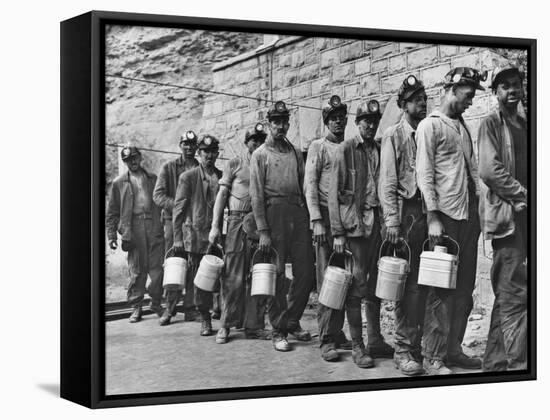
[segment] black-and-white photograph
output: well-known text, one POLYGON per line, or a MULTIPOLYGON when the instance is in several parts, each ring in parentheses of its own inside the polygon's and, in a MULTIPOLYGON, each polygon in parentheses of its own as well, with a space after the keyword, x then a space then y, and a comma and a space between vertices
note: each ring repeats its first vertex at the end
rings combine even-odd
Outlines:
POLYGON ((214 30, 110 24, 105 29, 105 395, 116 395, 386 379, 524 371, 529 368, 528 347, 528 215, 529 163, 527 50, 430 43, 214 30))

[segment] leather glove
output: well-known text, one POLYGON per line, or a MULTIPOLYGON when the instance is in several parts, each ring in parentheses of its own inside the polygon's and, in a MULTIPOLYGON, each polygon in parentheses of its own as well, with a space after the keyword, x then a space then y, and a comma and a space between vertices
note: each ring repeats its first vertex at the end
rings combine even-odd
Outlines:
POLYGON ((134 247, 131 241, 127 241, 123 240, 121 245, 121 249, 126 252, 127 252, 133 249, 134 247))

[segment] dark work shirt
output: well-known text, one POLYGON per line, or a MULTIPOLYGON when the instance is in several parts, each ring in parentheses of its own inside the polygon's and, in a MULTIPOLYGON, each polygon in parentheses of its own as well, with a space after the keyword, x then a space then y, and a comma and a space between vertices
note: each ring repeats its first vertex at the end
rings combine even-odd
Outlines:
POLYGON ((528 183, 528 167, 527 144, 527 134, 526 127, 517 127, 510 123, 509 125, 513 141, 514 147, 516 179, 520 182, 522 186, 527 187, 528 183))

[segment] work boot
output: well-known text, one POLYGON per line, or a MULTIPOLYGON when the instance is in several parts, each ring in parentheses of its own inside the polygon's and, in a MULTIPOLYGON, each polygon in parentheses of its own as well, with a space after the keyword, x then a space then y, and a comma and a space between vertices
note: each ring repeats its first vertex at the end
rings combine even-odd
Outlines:
POLYGON ((321 351, 321 355, 322 359, 328 362, 334 362, 339 360, 339 355, 335 348, 335 344, 333 343, 326 343, 321 345, 320 349, 321 351))
POLYGON ((432 359, 424 358, 423 363, 423 367, 427 375, 446 375, 453 374, 452 370, 446 367, 443 361, 436 359, 432 359))
POLYGON ((394 348, 381 339, 380 341, 372 345, 368 344, 367 348, 371 357, 376 358, 392 358, 394 354, 394 348))
POLYGON ((291 349, 286 337, 278 333, 274 333, 273 336, 272 341, 274 349, 278 351, 285 352, 290 351, 291 349))
POLYGON ((219 329, 216 336, 216 343, 219 344, 223 344, 227 343, 229 336, 230 331, 229 328, 223 328, 223 327, 219 329))
POLYGON ((465 369, 481 369, 482 364, 480 359, 474 357, 470 357, 461 352, 461 353, 452 356, 448 355, 447 360, 447 365, 452 367, 453 366, 465 369))
POLYGON ((272 333, 270 330, 262 329, 245 329, 245 338, 248 339, 269 340, 273 339, 272 338, 272 333))
POLYGON ((357 345, 354 343, 352 351, 352 358, 355 364, 360 368, 369 368, 374 367, 374 360, 372 359, 364 345, 364 344, 357 345))
POLYGON ((291 331, 289 331, 289 335, 290 334, 299 341, 303 341, 306 342, 311 340, 312 338, 310 332, 301 328, 301 327, 298 323, 298 326, 291 331))
POLYGON ((211 318, 217 320, 221 319, 221 311, 217 310, 216 310, 212 312, 211 318))
POLYGON ((201 324, 201 328, 200 333, 201 336, 208 336, 212 335, 212 325, 210 320, 203 320, 201 324))
POLYGON ((199 312, 194 309, 189 309, 184 311, 184 322, 188 322, 197 321, 202 322, 201 316, 199 312))
POLYGON ((129 318, 129 322, 131 323, 135 323, 141 321, 142 317, 142 310, 141 306, 135 306, 131 315, 129 318))
POLYGON ((351 350, 352 348, 352 343, 350 339, 349 341, 342 330, 336 335, 335 340, 335 347, 338 349, 347 350, 351 350))
POLYGON ((163 313, 163 309, 161 304, 160 301, 151 301, 150 306, 150 310, 158 316, 159 318, 162 317, 163 313))
POLYGON ((165 326, 170 324, 171 317, 172 317, 169 309, 167 307, 159 320, 159 323, 161 326, 165 326))
POLYGON ((421 375, 424 371, 421 364, 413 358, 409 352, 404 352, 400 353, 395 353, 394 357, 394 361, 396 368, 400 370, 404 374, 408 376, 412 376, 421 375))

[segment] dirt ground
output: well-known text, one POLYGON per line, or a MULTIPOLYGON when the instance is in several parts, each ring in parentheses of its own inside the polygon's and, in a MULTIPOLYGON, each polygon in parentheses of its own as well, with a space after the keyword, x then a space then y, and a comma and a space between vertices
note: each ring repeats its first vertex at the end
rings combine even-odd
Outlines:
MULTIPOLYGON (((159 327, 157 315, 147 315, 141 323, 131 324, 125 319, 107 322, 106 327, 106 391, 108 395, 132 393, 203 389, 280 384, 292 384, 325 381, 403 377, 390 359, 377 359, 373 369, 358 369, 351 360, 351 351, 340 351, 342 361, 338 363, 326 363, 320 358, 316 314, 316 294, 312 293, 309 305, 302 319, 302 326, 310 330, 313 336, 312 342, 306 343, 290 340, 294 350, 287 353, 275 352, 270 341, 244 340, 244 331, 232 329, 229 343, 222 345, 215 344, 215 337, 199 337, 200 324, 196 322, 183 322, 183 314, 178 314, 169 326, 159 327)), ((485 348, 493 297, 489 280, 490 260, 484 256, 483 245, 480 239, 476 287, 474 294, 474 308, 471 314, 463 345, 466 354, 481 357, 485 348)), ((107 251, 107 302, 124 300, 126 296, 126 265, 124 253, 107 251)), ((381 319, 384 334, 388 343, 393 344, 394 322, 394 302, 384 301, 381 319)), ((220 327, 219 321, 213 321, 214 330, 220 327)), ((452 368, 458 374, 471 372, 452 368)), ((490 255, 491 250, 488 242, 485 252, 490 255)), ((349 337, 347 322, 344 329, 349 337)))

